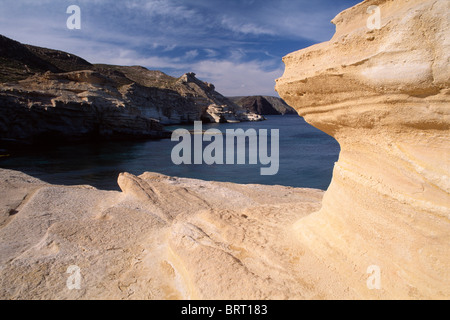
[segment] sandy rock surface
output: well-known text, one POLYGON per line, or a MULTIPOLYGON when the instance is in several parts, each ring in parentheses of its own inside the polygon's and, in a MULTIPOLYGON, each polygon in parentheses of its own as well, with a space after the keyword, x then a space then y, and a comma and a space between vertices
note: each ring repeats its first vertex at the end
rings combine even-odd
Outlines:
POLYGON ((341 145, 342 151, 328 192, 277 186, 243 185, 169 177, 147 172, 139 177, 123 172, 117 179, 122 192, 101 191, 87 186, 67 187, 50 185, 21 173, 0 169, 0 299, 340 299, 448 299, 450 295, 450 192, 449 26, 450 2, 443 0, 368 0, 340 14, 333 20, 337 27, 336 35, 330 41, 290 54, 285 58, 286 72, 277 82, 277 89, 284 100, 315 126, 335 137, 341 145), (380 29, 368 29, 368 7, 377 5, 381 13, 380 29))
POLYGON ((123 192, 100 191, 87 186, 71 187, 53 186, 14 171, 1 170, 0 187, 8 193, 20 195, 21 200, 1 198, 1 212, 15 212, 3 220, 0 230, 0 298, 5 299, 289 299, 302 299, 336 297, 352 297, 352 292, 347 289, 339 276, 316 258, 312 252, 297 241, 293 222, 319 209, 323 194, 320 190, 292 188, 277 186, 242 185, 176 178, 150 173, 138 177, 124 173, 117 179, 123 192), (70 266, 79 267, 81 277, 80 289, 69 289, 67 283, 73 274, 67 272, 70 266))
MULTIPOLYGON (((344 275, 356 279, 361 269, 374 265, 380 268, 383 280, 379 295, 388 298, 445 298, 450 296, 450 132, 450 2, 445 0, 431 1, 374 1, 368 0, 339 14, 333 21, 336 25, 336 34, 330 41, 291 54, 284 58, 286 72, 277 82, 277 90, 285 101, 294 107, 308 122, 336 138, 341 146, 340 158, 335 167, 332 183, 326 194, 321 211, 295 223, 300 240, 344 275), (381 19, 379 29, 370 29, 368 9, 377 5, 381 19)), ((367 288, 358 282, 354 284, 362 294, 367 288)))

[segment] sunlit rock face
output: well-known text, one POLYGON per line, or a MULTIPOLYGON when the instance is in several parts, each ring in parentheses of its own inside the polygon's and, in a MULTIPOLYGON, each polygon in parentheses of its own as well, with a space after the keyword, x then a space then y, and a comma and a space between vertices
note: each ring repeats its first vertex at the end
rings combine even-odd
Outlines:
POLYGON ((299 239, 313 249, 317 256, 328 261, 353 284, 352 288, 362 295, 396 298, 445 298, 450 296, 450 141, 450 67, 450 1, 406 1, 368 0, 341 13, 332 21, 336 26, 336 33, 331 40, 291 54, 284 58, 286 69, 276 86, 280 96, 311 124, 336 138, 342 149, 339 160, 335 166, 332 183, 324 197, 322 210, 298 221, 295 226, 299 239), (381 269, 381 284, 379 290, 367 290, 367 283, 355 280, 373 264, 381 269), (376 26, 378 16, 380 24, 376 26))
POLYGON ((163 125, 190 123, 201 120, 205 122, 222 122, 261 121, 266 119, 260 115, 249 111, 234 103, 216 91, 214 85, 197 79, 194 73, 187 73, 179 78, 169 76, 160 71, 147 69, 139 66, 119 66, 100 64, 93 65, 81 58, 66 52, 22 44, 16 41, 0 35, 0 143, 8 146, 11 140, 24 144, 63 141, 105 139, 167 138, 171 133, 164 131, 163 125))
MULTIPOLYGON (((285 58, 287 72, 276 84, 280 95, 313 125, 336 137, 343 148, 328 191, 263 185, 245 185, 172 177, 147 172, 139 176, 123 173, 117 178, 121 191, 101 191, 88 186, 54 186, 17 171, 0 169, 0 299, 273 299, 450 298, 449 253, 450 234, 449 199, 449 71, 448 67, 449 1, 390 1, 366 1, 342 13, 334 19, 338 31, 331 41, 291 54, 285 58), (381 20, 380 29, 369 30, 375 11, 366 12, 371 5, 379 6, 381 20)), ((122 70, 134 79, 143 81, 143 85, 124 84, 125 96, 139 97, 135 92, 146 92, 142 86, 157 83, 168 86, 171 80, 161 74, 131 67, 122 70)), ((188 74, 175 81, 192 91, 202 87, 188 74)), ((92 81, 92 87, 98 79, 95 73, 75 73, 69 75, 92 81)), ((218 96, 213 95, 218 107, 223 105, 218 96)))

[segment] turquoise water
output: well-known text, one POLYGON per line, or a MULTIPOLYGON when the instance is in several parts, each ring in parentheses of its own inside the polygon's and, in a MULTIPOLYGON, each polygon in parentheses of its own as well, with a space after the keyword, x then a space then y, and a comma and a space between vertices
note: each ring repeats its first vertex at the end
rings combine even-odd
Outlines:
MULTIPOLYGON (((156 172, 172 176, 248 184, 249 183, 327 189, 330 183, 334 164, 337 160, 340 149, 338 143, 332 138, 306 123, 301 117, 293 116, 267 116, 268 121, 231 124, 204 124, 203 129, 217 128, 224 133, 226 129, 268 129, 279 129, 279 172, 272 176, 260 176, 262 164, 252 165, 248 164, 242 165, 173 165, 171 158, 172 148, 179 143, 168 139, 156 141, 88 143, 53 147, 0 159, 0 167, 24 172, 52 184, 72 185, 87 184, 105 190, 118 190, 117 179, 120 172, 128 172, 137 175, 147 171, 156 172)), ((193 130, 194 126, 174 126, 167 128, 173 130, 181 127, 193 130)), ((205 147, 210 142, 204 142, 205 147)))

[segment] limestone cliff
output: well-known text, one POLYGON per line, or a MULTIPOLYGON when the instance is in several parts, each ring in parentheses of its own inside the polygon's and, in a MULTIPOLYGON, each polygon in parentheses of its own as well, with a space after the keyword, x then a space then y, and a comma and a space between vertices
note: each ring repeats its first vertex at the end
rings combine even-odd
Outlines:
POLYGON ((163 138, 169 135, 158 121, 145 115, 135 106, 126 103, 120 92, 110 80, 102 75, 91 70, 62 73, 52 73, 48 72, 42 75, 36 75, 12 84, 6 84, 0 87, 0 138, 6 140, 10 139, 16 142, 65 141, 79 140, 100 138, 105 139, 142 138, 163 138))
POLYGON ((70 139, 75 140, 98 137, 105 138, 147 137, 158 138, 168 136, 161 125, 187 123, 199 120, 207 122, 231 122, 264 120, 261 116, 247 111, 229 100, 216 91, 213 85, 198 80, 193 73, 188 73, 177 79, 158 71, 154 71, 141 67, 128 67, 105 65, 94 65, 74 55, 60 51, 25 45, 0 35, 0 111, 0 139, 32 140, 49 139, 70 139))
POLYGON ((285 101, 279 98, 271 96, 249 96, 241 97, 230 97, 230 101, 231 100, 245 109, 251 112, 256 113, 262 115, 277 115, 294 114, 298 113, 291 107, 285 103, 285 101))
MULTIPOLYGON (((295 228, 300 241, 307 244, 318 256, 333 265, 339 273, 348 277, 356 276, 371 265, 379 266, 382 273, 382 290, 378 291, 379 296, 390 298, 448 298, 450 294, 450 82, 450 2, 444 0, 432 1, 416 0, 408 1, 368 0, 339 14, 333 21, 336 26, 336 33, 330 41, 290 54, 284 58, 286 69, 282 78, 277 80, 277 91, 306 121, 336 138, 342 147, 340 157, 335 166, 332 183, 324 197, 322 210, 298 221, 295 228), (372 4, 379 7, 381 20, 380 28, 367 28, 372 4)), ((353 288, 360 292, 368 291, 363 282, 353 288)))

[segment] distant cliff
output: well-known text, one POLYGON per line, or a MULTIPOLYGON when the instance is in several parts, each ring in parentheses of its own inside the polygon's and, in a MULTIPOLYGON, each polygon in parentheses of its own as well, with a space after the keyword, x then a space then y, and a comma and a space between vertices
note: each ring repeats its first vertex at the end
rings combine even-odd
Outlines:
POLYGON ((27 140, 79 140, 95 138, 160 138, 168 136, 162 125, 171 124, 190 123, 197 120, 208 122, 224 122, 257 121, 265 119, 236 105, 216 91, 213 85, 197 79, 194 73, 188 73, 179 78, 171 77, 159 71, 153 71, 137 66, 129 67, 105 65, 94 65, 79 57, 65 52, 25 45, 0 35, 0 139, 27 140))
POLYGON ((22 44, 21 43, 0 35, 0 83, 22 80, 38 73, 43 73, 49 71, 54 73, 58 73, 93 69, 93 65, 81 58, 65 52, 28 45, 22 44))
POLYGON ((230 100, 247 110, 254 113, 262 115, 278 115, 293 114, 297 114, 297 112, 283 100, 279 98, 271 96, 245 96, 243 97, 239 96, 237 97, 229 97, 230 100))

